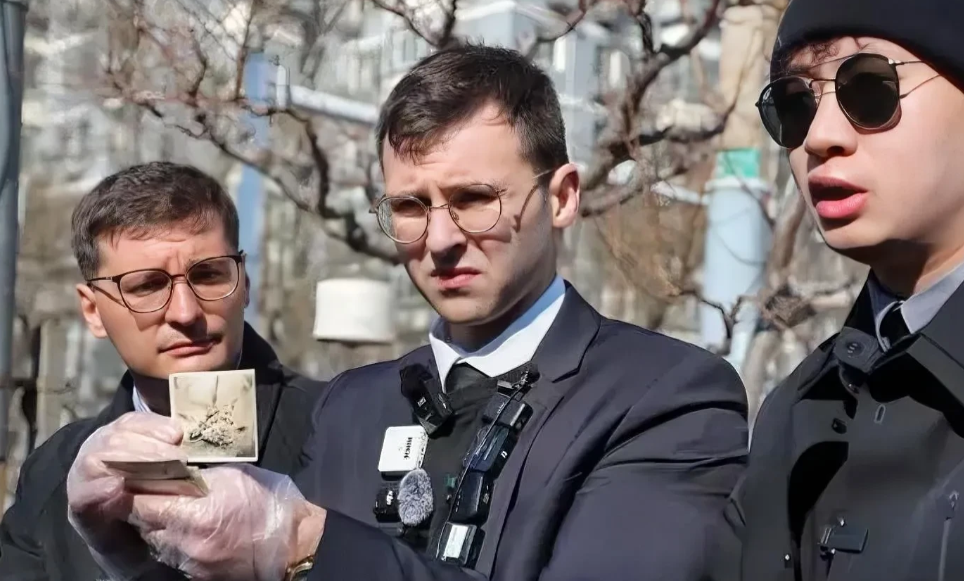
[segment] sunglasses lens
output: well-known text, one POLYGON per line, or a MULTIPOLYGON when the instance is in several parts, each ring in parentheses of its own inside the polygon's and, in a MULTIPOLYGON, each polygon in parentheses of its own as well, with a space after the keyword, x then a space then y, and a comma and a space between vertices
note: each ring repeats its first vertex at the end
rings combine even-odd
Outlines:
POLYGON ((895 68, 883 56, 866 54, 849 59, 841 65, 836 77, 838 103, 854 124, 865 129, 879 129, 885 127, 894 119, 899 107, 899 84, 895 68))
POLYGON ((763 123, 771 137, 782 147, 795 148, 803 144, 816 113, 817 105, 815 97, 808 84, 800 78, 791 77, 782 79, 770 84, 761 95, 759 107, 763 123))

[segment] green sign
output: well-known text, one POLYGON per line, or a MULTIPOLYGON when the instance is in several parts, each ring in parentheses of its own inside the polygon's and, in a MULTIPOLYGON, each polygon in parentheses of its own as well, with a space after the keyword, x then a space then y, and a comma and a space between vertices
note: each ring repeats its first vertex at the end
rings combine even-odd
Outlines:
POLYGON ((736 177, 746 179, 761 178, 761 160, 760 151, 755 148, 744 148, 720 151, 717 154, 714 178, 736 177))

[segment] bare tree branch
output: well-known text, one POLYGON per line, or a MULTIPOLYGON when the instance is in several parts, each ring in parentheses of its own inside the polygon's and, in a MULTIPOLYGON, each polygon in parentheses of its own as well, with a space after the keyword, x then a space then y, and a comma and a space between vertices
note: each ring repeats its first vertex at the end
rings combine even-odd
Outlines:
POLYGON ((249 54, 250 48, 249 43, 251 38, 252 24, 255 16, 263 4, 258 0, 252 0, 249 14, 245 20, 244 29, 235 61, 235 68, 234 75, 235 81, 233 94, 234 98, 239 98, 243 93, 244 75, 249 54))
POLYGON ((577 26, 582 22, 591 8, 600 2, 598 0, 579 0, 577 7, 572 10, 565 18, 565 23, 561 30, 554 32, 536 32, 525 38, 520 41, 518 49, 522 54, 531 59, 535 57, 537 49, 542 45, 552 43, 574 31, 577 26))
MULTIPOLYGON (((580 213, 582 217, 593 217, 602 215, 611 210, 628 202, 641 195, 647 193, 639 183, 631 183, 620 186, 613 186, 605 188, 598 188, 591 200, 580 205, 580 213)), ((667 171, 658 173, 657 181, 665 181, 683 175, 692 168, 686 163, 670 167, 667 171)))
POLYGON ((394 248, 380 235, 373 235, 358 219, 353 208, 333 208, 328 200, 331 189, 330 160, 322 147, 315 121, 293 109, 251 102, 244 94, 244 73, 257 27, 263 27, 282 12, 266 5, 263 0, 256 0, 247 12, 230 63, 228 93, 218 92, 214 66, 201 41, 215 35, 202 18, 194 29, 172 28, 144 13, 139 0, 127 5, 121 0, 111 0, 115 13, 132 21, 134 35, 124 51, 113 46, 104 71, 109 84, 109 95, 136 105, 166 126, 193 138, 209 142, 228 157, 258 170, 300 209, 320 217, 321 227, 330 237, 341 240, 355 251, 393 263, 397 260, 394 248), (251 132, 243 128, 244 119, 252 117, 290 120, 300 132, 303 148, 292 157, 278 150, 252 144, 251 132), (175 82, 165 90, 143 90, 156 84, 152 76, 171 74, 175 82), (160 57, 164 68, 146 71, 139 60, 150 56, 160 57), (207 83, 214 88, 206 90, 207 83))
POLYGON ((658 50, 653 46, 651 24, 644 10, 645 0, 629 1, 634 18, 639 24, 644 46, 649 52, 636 67, 626 81, 626 88, 618 98, 612 116, 595 149, 593 162, 583 179, 583 190, 590 191, 605 183, 612 169, 631 158, 631 145, 644 145, 658 142, 663 137, 655 133, 647 137, 637 133, 637 124, 641 117, 643 97, 662 71, 693 50, 720 21, 723 4, 722 0, 712 0, 700 23, 692 29, 678 44, 661 46, 658 50), (639 140, 627 136, 641 135, 639 140))
POLYGON ((701 292, 694 288, 690 288, 679 291, 678 297, 692 296, 701 304, 711 307, 719 312, 724 325, 725 333, 723 342, 718 346, 714 347, 713 351, 720 355, 726 355, 731 351, 735 325, 736 324, 738 315, 746 303, 753 300, 747 296, 739 296, 732 306, 728 307, 718 302, 707 299, 701 292))
MULTIPOLYGON (((251 103, 243 93, 244 70, 254 38, 263 38, 266 27, 283 20, 299 23, 309 43, 318 41, 317 35, 333 26, 334 18, 325 17, 317 0, 312 11, 299 11, 270 0, 255 0, 233 37, 225 28, 205 5, 189 8, 200 26, 190 31, 171 29, 143 9, 142 0, 109 0, 114 6, 125 7, 134 23, 135 37, 126 54, 116 50, 106 67, 113 94, 138 105, 162 123, 196 139, 209 141, 227 156, 259 170, 299 207, 320 216, 326 232, 359 252, 394 261, 394 251, 370 237, 353 212, 329 204, 332 188, 331 163, 315 123, 294 110, 251 103), (300 151, 284 154, 255 146, 237 125, 250 115, 293 121, 302 138, 300 151), (218 91, 218 72, 201 41, 217 43, 220 50, 234 49, 228 61, 234 64, 227 73, 234 90, 218 91), (173 89, 144 89, 152 84, 144 79, 154 73, 137 64, 147 54, 160 59, 174 80, 173 89), (190 47, 191 57, 184 59, 185 42, 190 47)), ((649 186, 602 187, 610 171, 623 160, 638 159, 642 150, 659 144, 684 145, 704 143, 722 133, 733 106, 706 123, 674 122, 657 126, 642 123, 644 97, 663 70, 691 51, 719 23, 722 0, 713 0, 710 8, 678 44, 655 46, 645 0, 629 0, 626 5, 642 35, 646 53, 633 66, 608 127, 597 148, 594 162, 583 183, 586 199, 582 212, 584 216, 596 216, 649 190, 649 186)), ((399 16, 410 30, 437 49, 453 43, 459 0, 439 0, 441 20, 423 7, 413 8, 399 0, 373 0, 375 6, 399 16)), ((558 29, 537 34, 534 43, 551 42, 573 31, 584 19, 588 11, 602 0, 580 0, 558 29)), ((692 167, 692 160, 683 159, 670 163, 658 179, 680 176, 692 167)), ((370 179, 363 189, 369 198, 376 196, 370 179)), ((340 13, 345 1, 332 3, 332 8, 340 13)))
POLYGON ((406 5, 405 0, 371 0, 374 5, 401 18, 409 30, 424 40, 433 47, 439 49, 446 48, 456 41, 453 33, 457 18, 458 0, 438 0, 443 13, 443 23, 435 30, 431 30, 430 25, 420 22, 417 14, 417 10, 406 5))

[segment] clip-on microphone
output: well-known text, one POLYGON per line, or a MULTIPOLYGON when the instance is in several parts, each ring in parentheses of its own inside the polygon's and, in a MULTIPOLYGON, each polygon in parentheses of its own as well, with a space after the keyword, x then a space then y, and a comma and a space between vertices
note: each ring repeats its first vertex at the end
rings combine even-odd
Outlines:
POLYGON ((400 369, 401 391, 412 406, 415 417, 425 430, 428 435, 432 435, 445 425, 453 414, 453 411, 447 397, 442 391, 438 382, 432 374, 422 364, 413 364, 400 369))

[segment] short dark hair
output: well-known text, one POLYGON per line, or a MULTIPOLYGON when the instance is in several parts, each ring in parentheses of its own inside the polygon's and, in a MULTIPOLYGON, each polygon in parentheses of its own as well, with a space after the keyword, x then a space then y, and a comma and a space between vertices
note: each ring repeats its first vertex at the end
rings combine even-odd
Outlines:
POLYGON ((151 162, 130 167, 107 177, 82 198, 72 214, 72 249, 84 279, 95 278, 100 262, 97 242, 104 236, 130 235, 147 237, 160 229, 176 226, 189 228, 193 232, 202 232, 218 220, 222 224, 228 242, 237 250, 239 241, 239 218, 233 201, 216 179, 194 167, 167 162, 151 162))
POLYGON ((538 171, 552 170, 568 162, 564 122, 557 93, 549 76, 517 51, 504 48, 465 43, 437 52, 423 59, 397 83, 381 110, 377 126, 377 149, 381 161, 386 139, 397 155, 416 158, 428 152, 444 138, 446 134, 490 103, 496 105, 519 137, 523 157, 538 171))

